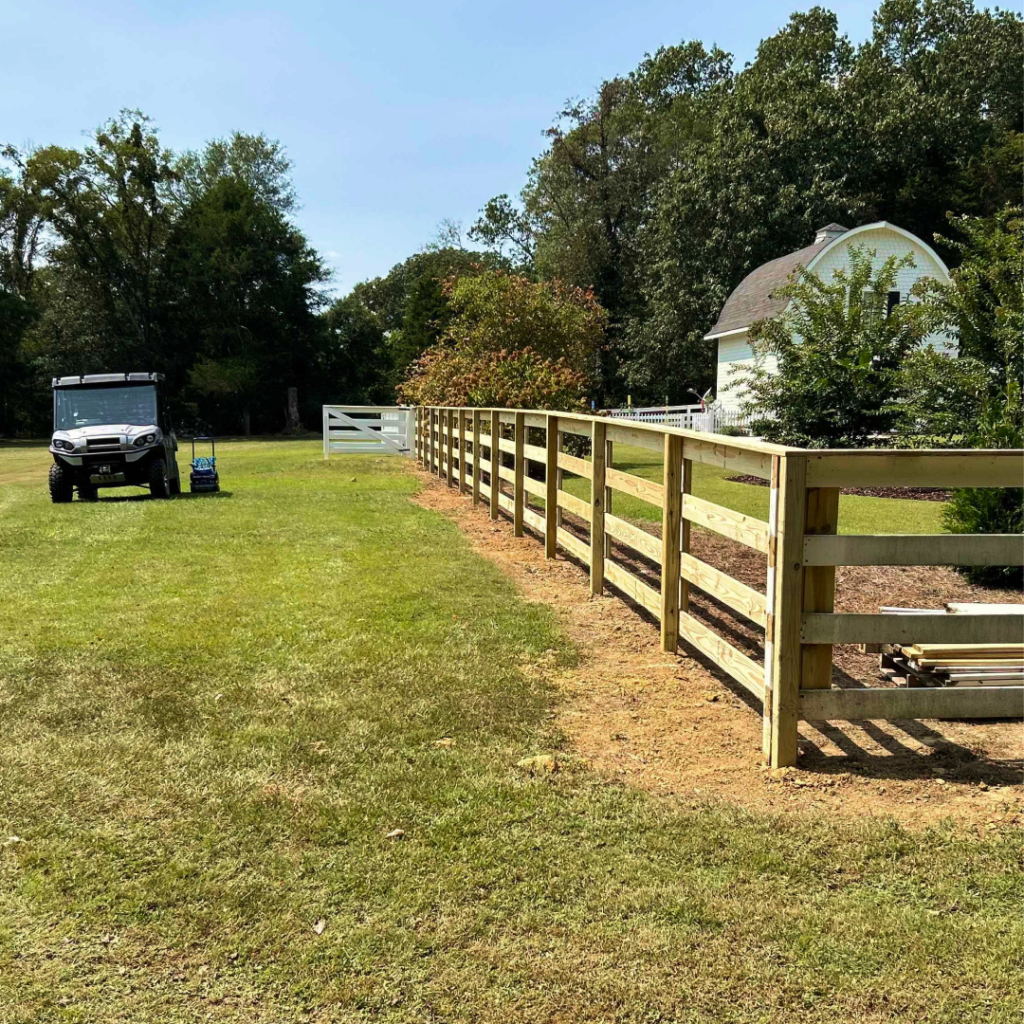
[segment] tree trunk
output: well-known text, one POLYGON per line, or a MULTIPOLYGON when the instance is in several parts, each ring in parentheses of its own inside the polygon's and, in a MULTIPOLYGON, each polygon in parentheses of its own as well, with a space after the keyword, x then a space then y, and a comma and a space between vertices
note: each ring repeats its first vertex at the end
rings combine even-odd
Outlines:
POLYGON ((298 395, 297 387, 292 386, 287 389, 286 433, 299 433, 303 430, 299 414, 298 395))
POLYGON ((247 437, 251 436, 250 411, 247 405, 243 410, 243 431, 245 436, 247 437))

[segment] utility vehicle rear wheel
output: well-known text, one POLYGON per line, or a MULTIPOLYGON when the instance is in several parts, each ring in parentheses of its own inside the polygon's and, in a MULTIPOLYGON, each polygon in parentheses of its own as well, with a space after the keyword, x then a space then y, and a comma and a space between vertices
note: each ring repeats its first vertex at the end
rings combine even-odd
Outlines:
POLYGON ((83 501, 94 501, 98 500, 98 488, 92 485, 86 484, 79 484, 78 489, 79 499, 83 501))
POLYGON ((52 503, 66 503, 72 501, 74 487, 71 473, 63 466, 55 462, 50 468, 49 475, 49 490, 52 503))
POLYGON ((166 460, 158 459, 152 462, 149 468, 149 485, 152 497, 157 498, 169 498, 171 494, 170 478, 166 460))

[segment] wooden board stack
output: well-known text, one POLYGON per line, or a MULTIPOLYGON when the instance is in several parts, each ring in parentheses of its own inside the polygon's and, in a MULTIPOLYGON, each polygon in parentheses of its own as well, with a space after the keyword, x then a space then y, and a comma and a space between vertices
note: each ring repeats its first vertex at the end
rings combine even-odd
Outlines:
MULTIPOLYGON (((1005 686, 1024 682, 1024 637, 1020 643, 1006 644, 901 644, 885 645, 881 652, 881 668, 883 675, 906 686, 975 686, 990 685, 1005 686)), ((948 603, 945 610, 952 614, 978 614, 1002 611, 1020 613, 1022 605, 995 606, 948 603)), ((924 610, 887 608, 882 611, 906 614, 919 614, 924 610)))

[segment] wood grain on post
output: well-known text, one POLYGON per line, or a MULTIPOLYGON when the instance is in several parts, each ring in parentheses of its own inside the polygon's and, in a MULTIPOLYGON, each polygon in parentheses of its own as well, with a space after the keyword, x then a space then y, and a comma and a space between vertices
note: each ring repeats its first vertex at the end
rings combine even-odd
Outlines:
POLYGON ((464 456, 466 445, 465 420, 465 411, 460 408, 457 413, 458 421, 459 455, 458 488, 460 494, 464 494, 466 490, 465 475, 466 464, 464 456))
POLYGON ((440 477, 442 469, 442 452, 441 448, 442 440, 442 427, 441 414, 440 410, 435 410, 433 414, 433 449, 432 453, 433 461, 432 472, 440 477))
POLYGON ((516 411, 514 425, 514 460, 513 503, 514 507, 513 516, 514 536, 519 537, 523 536, 524 526, 524 518, 523 513, 525 498, 525 489, 523 484, 525 457, 524 453, 525 433, 525 413, 516 411))
MULTIPOLYGON (((613 466, 613 460, 614 442, 606 437, 605 448, 605 470, 609 467, 613 466)), ((604 512, 608 514, 612 513, 613 509, 613 490, 609 487, 605 487, 604 494, 604 512)), ((606 559, 610 557, 610 537, 606 532, 603 537, 603 555, 606 559)))
POLYGON ((794 766, 796 762, 801 680, 801 624, 804 568, 802 563, 803 529, 805 521, 807 456, 802 454, 787 454, 779 457, 776 519, 774 583, 775 600, 771 617, 774 629, 770 704, 766 693, 765 708, 770 738, 770 763, 772 767, 794 766))
POLYGON ((433 470, 439 478, 442 474, 443 468, 443 434, 442 413, 440 409, 436 409, 434 413, 434 448, 433 455, 435 463, 433 470))
POLYGON ((663 652, 676 652, 679 639, 680 551, 680 532, 682 501, 682 436, 667 433, 664 438, 664 458, 663 473, 664 495, 662 530, 661 610, 661 643, 663 652))
MULTIPOLYGON (((563 489, 564 475, 564 471, 559 464, 556 468, 556 491, 560 491, 563 489)), ((564 445, 564 432, 559 429, 556 433, 556 463, 557 461, 557 453, 561 453, 564 445)), ((556 539, 557 537, 557 530, 562 528, 562 506, 556 503, 556 539)))
MULTIPOLYGON (((684 458, 682 476, 682 491, 684 506, 687 497, 692 491, 692 460, 684 458)), ((683 554, 688 555, 690 551, 691 537, 691 525, 689 520, 681 516, 680 537, 680 549, 683 554)), ((685 576, 681 576, 680 591, 680 610, 688 613, 690 605, 690 582, 685 576)))
POLYGON ((475 409, 472 414, 472 438, 473 456, 472 479, 472 498, 474 506, 478 505, 480 500, 480 483, 481 465, 480 442, 480 430, 481 414, 479 410, 475 409))
MULTIPOLYGON (((836 533, 839 508, 840 488, 808 488, 805 515, 804 535, 831 535, 836 533)), ((834 611, 836 566, 804 567, 803 612, 830 613, 834 611)), ((826 689, 830 687, 833 649, 831 644, 803 644, 801 658, 801 689, 826 689)))
POLYGON ((445 452, 446 438, 445 440, 447 418, 444 410, 439 408, 437 415, 437 452, 438 466, 437 473, 439 478, 443 478, 445 474, 445 452))
POLYGON ((607 544, 605 529, 605 514, 606 496, 609 492, 605 484, 606 471, 605 454, 611 443, 606 441, 606 424, 594 422, 592 426, 593 431, 591 448, 592 452, 590 546, 590 590, 592 596, 599 596, 603 593, 605 563, 607 544))
POLYGON ((550 414, 547 418, 546 437, 545 493, 545 554, 547 559, 555 559, 557 551, 558 507, 558 441, 561 435, 558 430, 558 417, 550 414))
POLYGON ((490 459, 490 518, 496 521, 499 517, 499 503, 500 481, 499 477, 500 455, 499 441, 500 433, 500 414, 495 410, 491 412, 490 459))
POLYGON ((447 482, 450 487, 453 483, 454 469, 454 461, 455 413, 454 409, 448 408, 447 413, 447 460, 446 464, 447 476, 447 482))

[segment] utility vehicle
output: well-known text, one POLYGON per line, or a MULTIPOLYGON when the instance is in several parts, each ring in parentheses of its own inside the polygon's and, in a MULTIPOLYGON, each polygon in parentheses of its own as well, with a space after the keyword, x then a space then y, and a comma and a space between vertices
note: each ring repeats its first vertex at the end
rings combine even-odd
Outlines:
POLYGON ((54 428, 50 448, 54 460, 49 472, 49 491, 53 503, 70 502, 76 489, 81 500, 96 500, 99 487, 146 486, 154 497, 165 498, 181 492, 180 478, 175 456, 178 442, 170 425, 163 388, 164 376, 157 373, 120 373, 53 378, 54 408, 54 428))

